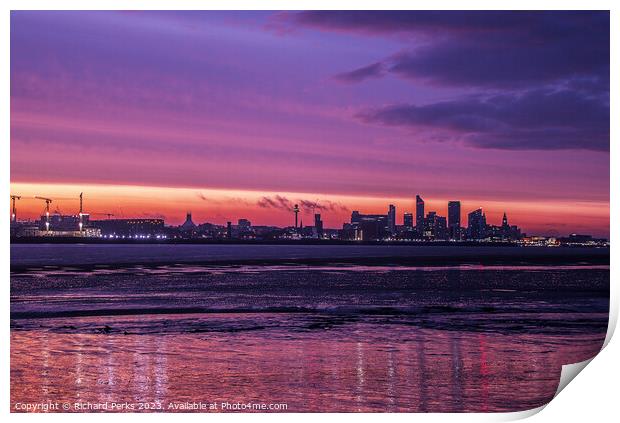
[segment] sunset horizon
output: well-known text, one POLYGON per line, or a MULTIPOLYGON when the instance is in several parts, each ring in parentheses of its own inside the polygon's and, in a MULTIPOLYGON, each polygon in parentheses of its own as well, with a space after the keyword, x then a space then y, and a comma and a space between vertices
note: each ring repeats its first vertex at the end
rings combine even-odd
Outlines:
POLYGON ((312 226, 314 213, 321 213, 326 227, 337 229, 350 219, 353 210, 370 213, 385 213, 389 204, 395 205, 397 210, 397 224, 401 225, 404 213, 415 212, 415 195, 420 194, 425 198, 427 210, 447 215, 447 202, 455 200, 461 202, 463 218, 470 212, 480 208, 484 210, 490 223, 500 224, 504 212, 508 215, 510 221, 520 226, 528 235, 555 236, 566 236, 572 233, 585 233, 598 237, 609 237, 609 229, 596 230, 605 225, 609 218, 608 203, 602 202, 546 201, 541 200, 513 202, 462 198, 458 196, 439 198, 418 191, 409 197, 378 197, 295 192, 212 189, 193 187, 163 187, 128 185, 11 183, 11 190, 22 196, 17 203, 19 219, 37 220, 45 214, 45 203, 35 196, 50 197, 53 201, 50 206, 50 211, 65 214, 77 214, 79 210, 79 194, 84 193, 84 212, 91 214, 91 219, 98 220, 109 218, 163 218, 166 224, 179 225, 185 221, 187 213, 191 213, 196 223, 210 223, 224 225, 229 221, 236 223, 238 219, 249 219, 254 225, 277 226, 284 227, 293 225, 292 206, 299 203, 301 208, 300 217, 312 226))

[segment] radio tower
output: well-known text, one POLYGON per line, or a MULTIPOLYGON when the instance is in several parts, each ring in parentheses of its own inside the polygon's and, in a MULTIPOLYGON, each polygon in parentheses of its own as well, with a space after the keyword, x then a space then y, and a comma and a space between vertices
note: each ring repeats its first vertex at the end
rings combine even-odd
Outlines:
POLYGON ((298 228, 298 214, 300 210, 297 204, 295 204, 293 210, 293 211, 295 215, 295 228, 298 228))

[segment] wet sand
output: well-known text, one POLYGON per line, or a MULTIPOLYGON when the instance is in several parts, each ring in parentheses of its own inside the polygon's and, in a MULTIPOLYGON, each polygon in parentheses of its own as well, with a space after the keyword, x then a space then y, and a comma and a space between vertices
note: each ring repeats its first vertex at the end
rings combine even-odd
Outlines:
POLYGON ((133 404, 134 408, 108 411, 188 411, 175 408, 188 402, 219 404, 223 403, 286 404, 286 411, 420 411, 518 411, 546 404, 557 390, 561 366, 591 358, 600 350, 607 328, 609 300, 609 269, 606 265, 585 263, 556 266, 546 264, 508 265, 405 266, 331 263, 323 266, 280 263, 272 266, 250 264, 236 265, 142 265, 134 264, 95 266, 36 266, 11 273, 11 408, 17 412, 16 404, 50 402, 73 404, 133 404), (135 409, 147 403, 148 409, 135 409))

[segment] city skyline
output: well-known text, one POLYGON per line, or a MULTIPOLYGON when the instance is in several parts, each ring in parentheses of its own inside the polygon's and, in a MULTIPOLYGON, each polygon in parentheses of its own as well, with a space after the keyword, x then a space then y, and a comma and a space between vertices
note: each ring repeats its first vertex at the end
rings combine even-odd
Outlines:
MULTIPOLYGON (((291 219, 279 206, 278 195, 290 202, 320 202, 326 227, 340 227, 356 209, 383 214, 388 204, 395 204, 398 225, 405 211, 415 214, 414 193, 424 193, 428 209, 447 217, 447 201, 461 200, 463 214, 483 206, 490 222, 500 222, 504 211, 528 233, 551 235, 579 232, 609 237, 609 14, 605 12, 445 12, 375 13, 372 20, 362 12, 191 12, 11 12, 11 193, 25 197, 17 203, 20 216, 36 219, 43 209, 41 202, 24 198, 37 195, 69 199, 84 190, 90 210, 133 216, 159 215, 180 225, 189 209, 197 220, 221 223, 244 216, 255 222, 283 226, 291 219), (453 74, 460 51, 469 56, 453 74), (518 74, 508 64, 520 62, 518 74), (532 40, 545 41, 532 49, 532 40), (507 39, 519 41, 506 48, 507 39)), ((58 200, 51 206, 69 214, 77 211, 77 200, 58 200)), ((312 223, 312 212, 305 207, 299 217, 312 223)))
MULTIPOLYGON (((315 214, 320 213, 326 229, 339 229, 351 219, 352 213, 386 216, 386 227, 390 227, 390 213, 394 214, 396 226, 423 226, 430 212, 446 220, 446 231, 451 234, 450 230, 452 223, 457 223, 456 228, 464 229, 468 227, 468 215, 478 210, 482 210, 489 225, 501 224, 508 213, 512 222, 518 221, 520 227, 520 218, 536 210, 536 205, 525 204, 523 209, 517 209, 515 214, 509 209, 491 213, 484 203, 466 202, 454 199, 450 200, 424 198, 417 194, 409 199, 402 199, 376 206, 377 199, 370 199, 360 207, 348 207, 346 203, 320 199, 310 200, 299 198, 294 194, 266 196, 255 193, 257 199, 254 204, 250 198, 237 197, 228 199, 242 206, 234 214, 222 215, 210 215, 204 211, 209 207, 204 205, 196 209, 172 209, 172 215, 166 215, 153 210, 139 213, 129 213, 121 207, 99 211, 102 204, 106 204, 106 200, 96 197, 86 196, 83 212, 91 216, 91 220, 120 219, 161 219, 171 226, 179 226, 185 221, 187 212, 192 214, 197 223, 209 223, 225 226, 228 222, 247 219, 255 225, 282 227, 311 226, 315 223, 315 214), (405 215, 410 215, 412 225, 406 225, 405 215), (262 210, 265 214, 257 216, 251 213, 256 210, 262 210), (456 206, 456 210, 450 213, 450 205, 456 206), (299 213, 294 213, 297 206, 299 213)), ((58 214, 66 216, 78 215, 83 192, 73 197, 48 197, 41 195, 20 195, 17 199, 17 205, 24 201, 39 212, 32 213, 17 206, 18 213, 10 218, 22 221, 38 221, 45 216, 48 205, 46 199, 52 200, 49 205, 50 214, 58 214)), ((529 235, 552 236, 565 236, 572 233, 586 233, 570 227, 546 232, 527 231, 527 227, 521 227, 529 235)), ((193 192, 207 206, 212 200, 216 208, 220 202, 214 198, 209 198, 202 192, 193 192)), ((176 207, 189 204, 180 199, 167 199, 176 207)), ((601 234, 590 233, 597 237, 605 237, 601 234)), ((161 188, 154 188, 153 192, 158 193, 161 188)), ((178 194, 178 188, 170 193, 178 194)), ((115 198, 119 195, 115 193, 110 195, 115 198)), ((33 184, 30 189, 37 189, 33 184)))

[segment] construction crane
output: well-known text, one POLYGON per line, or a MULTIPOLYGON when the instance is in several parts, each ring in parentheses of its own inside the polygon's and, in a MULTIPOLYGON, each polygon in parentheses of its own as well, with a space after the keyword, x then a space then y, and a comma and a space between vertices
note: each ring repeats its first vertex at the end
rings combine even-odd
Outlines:
POLYGON ((52 202, 52 199, 47 198, 38 196, 35 196, 36 199, 38 199, 42 200, 46 202, 46 221, 45 226, 46 224, 46 230, 49 231, 50 224, 50 220, 49 218, 50 216, 49 207, 52 202))
POLYGON ((79 196, 80 205, 79 210, 79 227, 80 233, 83 229, 83 193, 81 192, 79 196))
POLYGON ((21 196, 15 195, 11 195, 10 197, 12 201, 12 221, 15 222, 17 221, 16 216, 16 200, 20 200, 21 198, 21 196))

